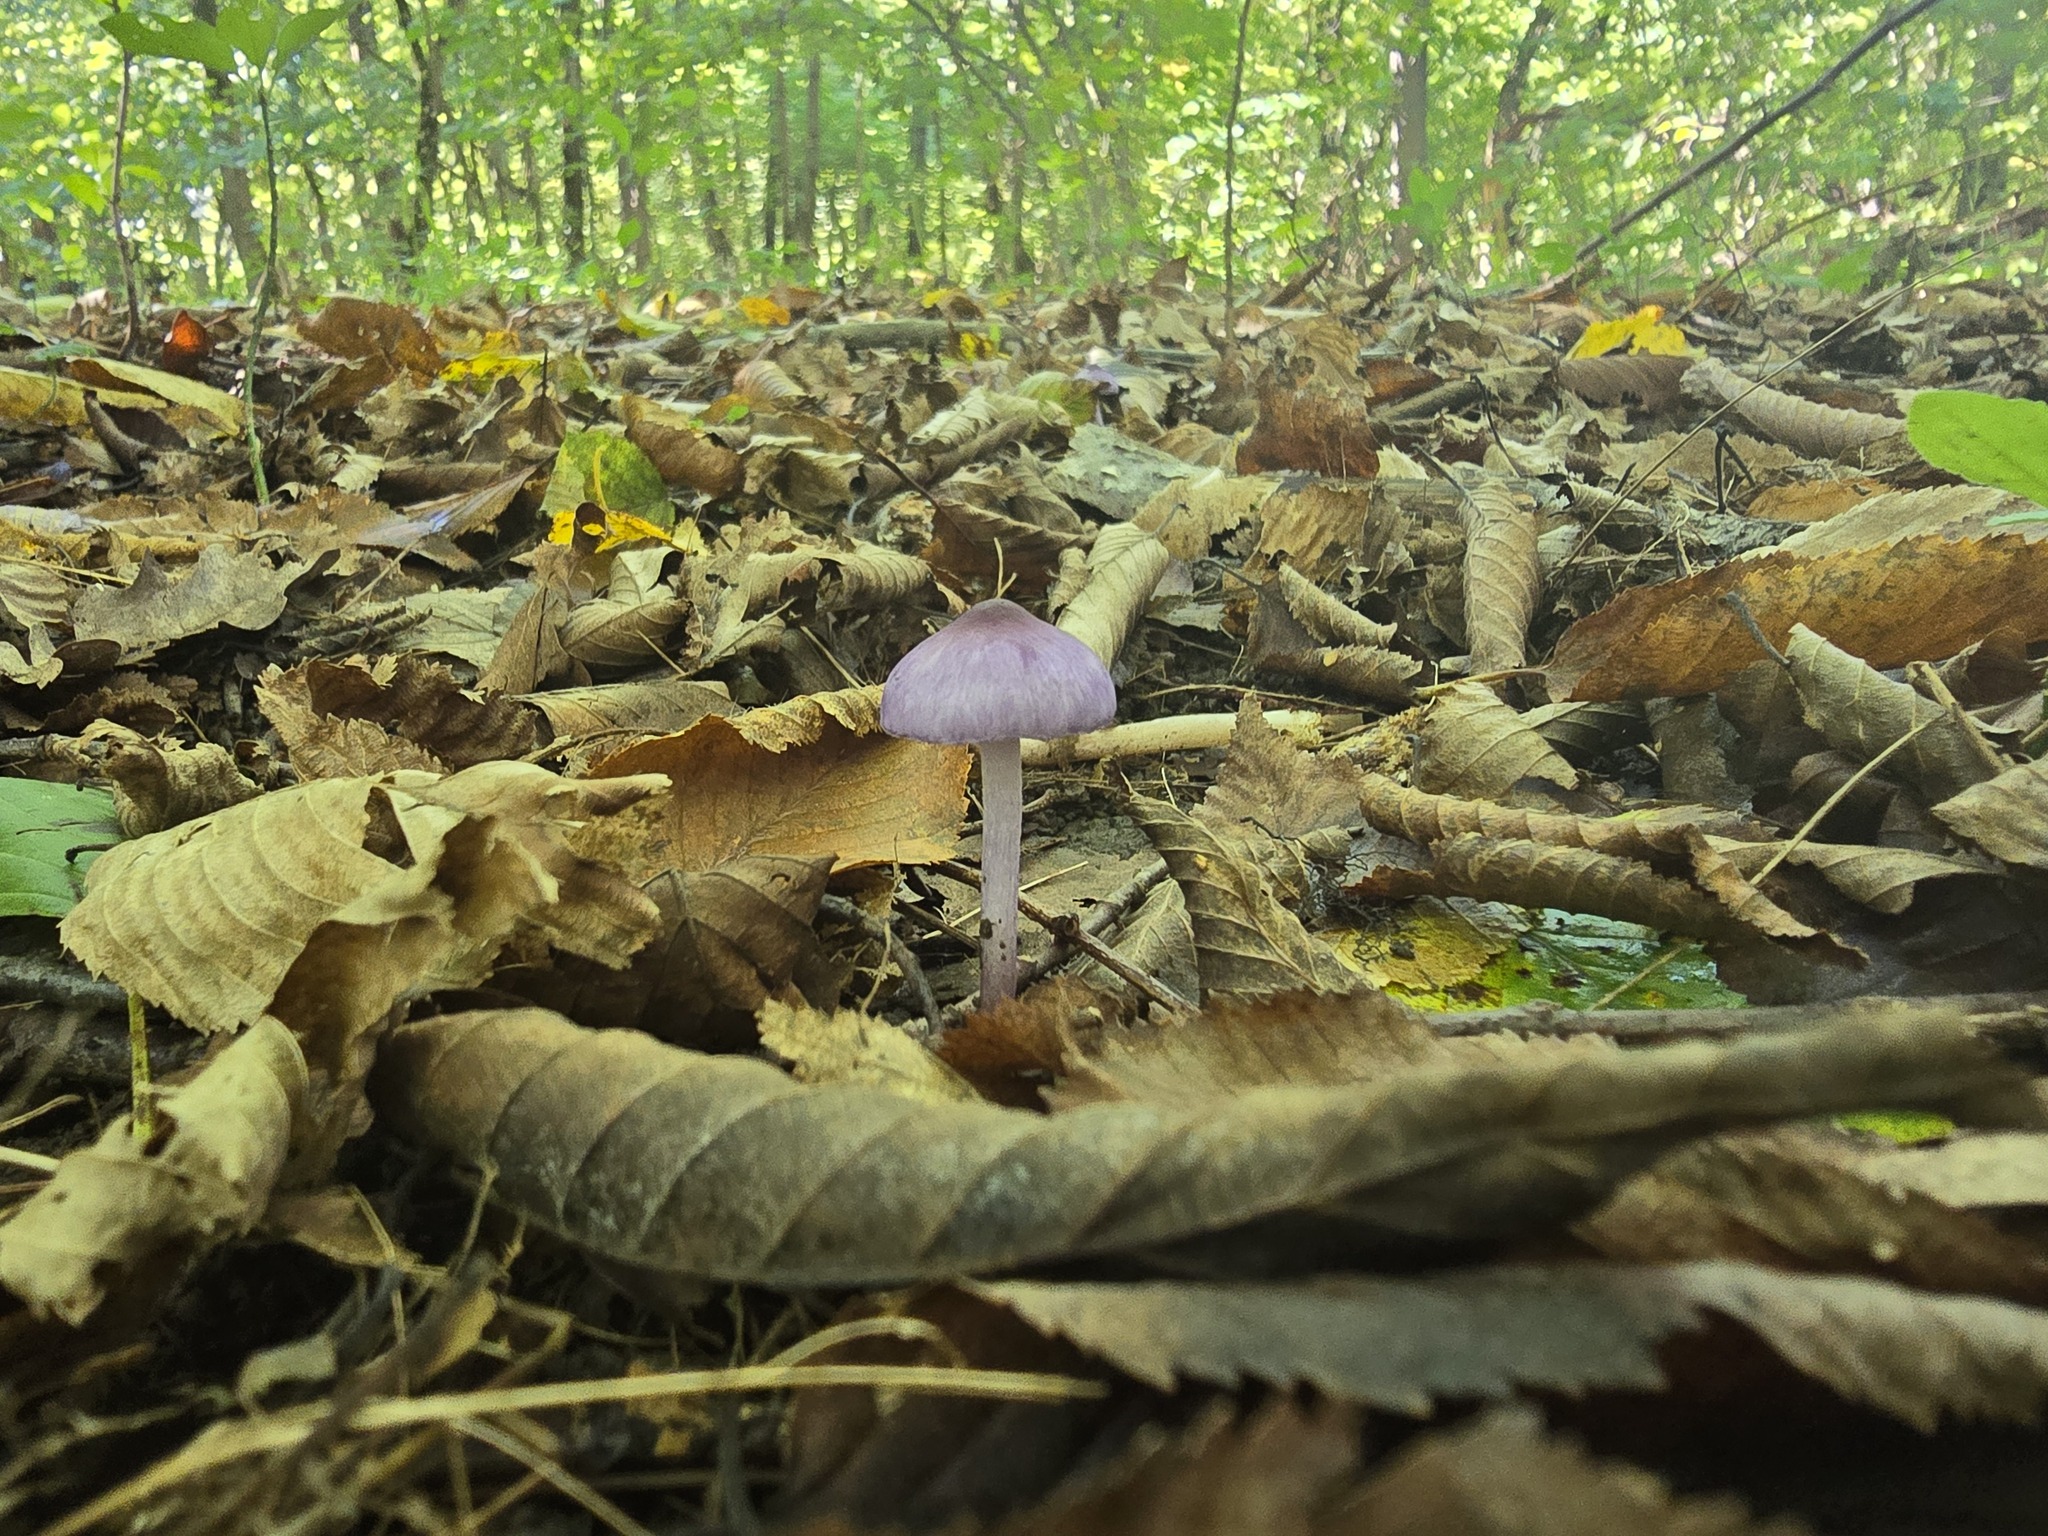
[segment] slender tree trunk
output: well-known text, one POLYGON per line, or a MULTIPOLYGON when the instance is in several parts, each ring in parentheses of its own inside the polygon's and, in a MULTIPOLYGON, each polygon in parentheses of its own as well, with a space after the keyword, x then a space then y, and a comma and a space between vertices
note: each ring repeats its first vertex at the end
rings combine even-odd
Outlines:
POLYGON ((868 186, 870 166, 865 117, 866 78, 857 74, 854 83, 854 163, 853 176, 854 222, 853 240, 857 251, 856 261, 866 255, 873 236, 876 220, 876 208, 868 186))
POLYGON ((914 264, 925 255, 925 210, 928 193, 928 171, 929 107, 921 95, 910 103, 908 136, 909 196, 906 202, 906 258, 914 264))
POLYGON ((789 231, 790 241, 804 257, 814 262, 818 256, 817 227, 817 209, 822 148, 822 55, 814 50, 808 57, 807 67, 803 145, 795 185, 792 192, 789 231))
POLYGON ((1008 247, 1010 273, 1018 278, 1032 275, 1034 265, 1027 246, 1025 231, 1025 180, 1031 157, 1029 142, 1020 133, 1013 144, 1007 167, 1008 177, 1006 220, 1006 243, 1008 247))
POLYGON ((542 182, 538 150, 529 131, 521 133, 520 144, 523 185, 520 190, 527 207, 533 242, 537 245, 544 243, 546 236, 546 207, 541 191, 542 182))
POLYGON ((1429 166, 1429 37, 1431 0, 1413 0, 1408 9, 1397 18, 1395 69, 1398 92, 1395 117, 1396 154, 1394 176, 1396 203, 1403 208, 1412 204, 1415 187, 1429 166))
MULTIPOLYGON (((420 15, 416 20, 410 0, 396 0, 397 15, 404 29, 418 80, 414 178, 407 220, 402 265, 414 270, 432 240, 435 190, 442 168, 442 125, 447 115, 445 79, 448 38, 446 25, 436 27, 427 9, 427 0, 421 0, 420 15)), ((459 11, 465 0, 450 0, 447 9, 452 14, 459 11)))
MULTIPOLYGON (((208 72, 208 96, 219 115, 213 137, 223 156, 219 192, 222 221, 243 271, 245 282, 253 287, 264 268, 263 245, 255 213, 248 169, 237 162, 245 135, 229 100, 230 85, 226 76, 208 72)), ((210 27, 218 21, 218 0, 189 0, 192 19, 210 27)))
POLYGON ((561 62, 564 99, 561 113, 563 246, 566 263, 573 273, 588 261, 588 220, 590 185, 585 120, 581 100, 584 87, 581 47, 582 14, 580 0, 556 0, 561 23, 561 62))
POLYGON ((779 62, 770 81, 769 118, 770 138, 762 200, 762 249, 773 255, 781 250, 781 237, 788 232, 788 164, 789 132, 786 70, 779 62))

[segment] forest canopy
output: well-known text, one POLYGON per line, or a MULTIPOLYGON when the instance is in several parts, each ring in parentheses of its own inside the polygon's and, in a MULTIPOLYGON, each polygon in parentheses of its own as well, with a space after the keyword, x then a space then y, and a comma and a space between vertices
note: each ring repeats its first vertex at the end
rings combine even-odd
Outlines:
MULTIPOLYGON (((1331 258, 1357 275, 1413 253, 1465 282, 1528 285, 1567 268, 1584 245, 1808 88, 1824 87, 1605 245, 1606 270, 1637 283, 1760 257, 1764 273, 1851 288, 1892 275, 1916 231, 1987 231, 2039 186, 2048 36, 2036 0, 1937 0, 1889 8, 1893 24, 1842 69, 1888 8, 1830 0, 1506 0, 1366 6, 1342 0, 1156 0, 1128 6, 1025 0, 368 0, 307 20, 300 50, 226 71, 189 59, 128 55, 116 39, 278 15, 275 1, 148 0, 125 16, 97 0, 6 0, 0 11, 0 275, 0 287, 71 292, 111 281, 120 225, 146 291, 167 299, 247 295, 264 265, 273 173, 280 269, 300 290, 404 291, 431 300, 482 282, 533 295, 766 278, 1084 282, 1137 275, 1184 256, 1199 278, 1220 272, 1227 239, 1241 271, 1276 279, 1331 258)), ((1965 239, 1989 273, 2040 271, 2039 240, 1965 239)))

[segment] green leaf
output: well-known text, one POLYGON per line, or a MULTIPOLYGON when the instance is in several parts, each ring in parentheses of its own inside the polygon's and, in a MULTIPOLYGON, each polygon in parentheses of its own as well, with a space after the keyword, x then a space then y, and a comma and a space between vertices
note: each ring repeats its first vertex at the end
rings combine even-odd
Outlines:
POLYGON ((147 19, 125 12, 102 19, 102 26, 126 51, 137 56, 185 60, 200 64, 210 71, 224 75, 236 74, 238 65, 233 49, 217 28, 196 21, 147 19))
POLYGON ((294 57, 347 13, 343 7, 323 7, 289 17, 279 30, 276 46, 276 62, 280 65, 294 57))
POLYGON ((670 527, 673 521, 666 485, 643 449, 615 434, 581 429, 565 435, 541 510, 545 515, 593 501, 606 513, 627 513, 670 527))
POLYGON ((98 182, 89 174, 79 171, 71 171, 60 177, 60 182, 80 204, 96 215, 104 212, 107 204, 98 182))
POLYGON ((270 5, 258 6, 230 3, 220 7, 215 25, 222 39, 241 54, 252 67, 262 68, 276 47, 284 16, 281 7, 270 5))
POLYGON ((112 796, 104 791, 27 779, 0 779, 0 916, 64 917, 80 898, 84 871, 100 849, 121 839, 112 796))
POLYGON ((1821 288, 1840 293, 1852 293, 1861 290, 1869 280, 1876 249, 1874 245, 1865 245, 1848 252, 1825 265, 1816 276, 1821 288))
POLYGON ((1907 417, 1907 432, 1913 447, 1931 464, 1977 483, 1999 487, 2048 507, 2048 404, 2029 400, 2014 400, 1968 391, 1924 391, 1912 398, 1907 417))

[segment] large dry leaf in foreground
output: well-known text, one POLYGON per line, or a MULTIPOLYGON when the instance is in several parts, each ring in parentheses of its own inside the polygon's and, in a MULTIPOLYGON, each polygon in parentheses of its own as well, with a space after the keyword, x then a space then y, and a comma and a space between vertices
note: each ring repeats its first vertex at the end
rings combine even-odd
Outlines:
POLYGON ((1398 1074, 1361 1087, 1269 1087, 1183 1106, 1110 1102, 1046 1116, 984 1104, 928 1104, 861 1084, 806 1086, 760 1061, 679 1051, 632 1031, 589 1031, 542 1009, 463 1013, 399 1026, 381 1045, 372 1096, 403 1133, 495 1170, 493 1197, 604 1257, 672 1273, 786 1286, 884 1284, 1162 1244, 1288 1211, 1337 1207, 1358 1241, 1482 1237, 1532 1229, 1575 1215, 1662 1148, 1716 1128, 1854 1108, 1906 1104, 2027 1123, 2036 1112, 2023 1076, 1977 1041, 1960 1011, 1747 1041, 1582 1055, 1539 1053, 1476 1067, 1398 1074))
POLYGON ((1944 659, 2000 631, 2022 644, 2048 638, 2048 542, 2031 543, 2015 532, 1972 541, 1920 535, 1879 549, 1852 549, 1809 558, 1781 550, 1753 560, 1733 561, 1686 578, 1629 590, 1565 632, 1547 670, 1554 696, 1576 699, 1650 698, 1712 692, 1764 655, 1731 598, 1740 598, 1770 642, 1783 649, 1797 621, 1876 668, 1889 668, 1916 659, 1944 659))
POLYGON ((569 782, 530 764, 488 763, 444 779, 421 773, 317 781, 259 797, 171 830, 122 844, 95 862, 85 897, 62 925, 63 942, 89 966, 202 1031, 234 1030, 268 1013, 299 1030, 366 1027, 405 994, 482 981, 503 942, 529 924, 569 952, 619 965, 654 932, 654 905, 606 867, 574 854, 562 839, 576 822, 609 814, 667 787, 659 777, 569 782))
POLYGON ((735 720, 711 715, 678 734, 638 744, 602 761, 593 772, 603 778, 660 772, 674 785, 659 830, 639 848, 637 871, 645 877, 666 868, 700 871, 748 854, 832 855, 837 869, 888 863, 924 863, 951 856, 964 813, 971 749, 859 734, 830 718, 818 720, 814 739, 783 748, 755 744, 735 720))
POLYGON ((1659 1389, 1666 1383, 1656 1347, 1672 1335, 1702 1328, 1708 1311, 1741 1323, 1797 1368, 1850 1399, 1930 1430, 1945 1415, 2031 1422, 2048 1392, 2048 1312, 1997 1300, 1925 1293, 1884 1280, 1784 1272, 1750 1264, 1708 1261, 1673 1265, 1505 1265, 1416 1277, 1342 1276, 1272 1284, 1003 1282, 973 1289, 1149 1383, 1165 1388, 1181 1377, 1230 1386, 1252 1379, 1284 1387, 1306 1384, 1331 1397, 1420 1416, 1444 1399, 1504 1397, 1521 1390, 1659 1389))
POLYGON ((166 1250, 192 1251, 256 1224, 282 1167, 307 1090, 307 1067, 289 1031, 266 1018, 225 1049, 191 1081, 161 1094, 158 1112, 168 1128, 147 1148, 136 1141, 128 1117, 118 1118, 93 1146, 68 1154, 45 1186, 0 1227, 0 1282, 35 1309, 77 1324, 91 1313, 118 1277, 142 1264, 171 1265, 166 1250))

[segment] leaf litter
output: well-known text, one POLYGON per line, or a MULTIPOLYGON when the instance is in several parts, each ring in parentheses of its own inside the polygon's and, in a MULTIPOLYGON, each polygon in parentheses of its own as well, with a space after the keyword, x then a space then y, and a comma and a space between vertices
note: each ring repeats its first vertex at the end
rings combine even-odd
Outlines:
MULTIPOLYGON (((1890 323, 1817 296, 1707 296, 1690 312, 1451 297, 1414 282, 1235 318, 1169 284, 1036 308, 955 291, 937 323, 879 292, 738 294, 683 321, 573 305, 430 311, 335 298, 260 340, 271 505, 250 505, 233 348, 176 349, 181 375, 122 362, 85 315, 67 375, 0 394, 9 462, 63 464, 0 506, 9 935, 0 975, 17 1020, 0 1053, 1 1520, 46 1531, 452 1529, 573 1518, 619 1530, 1574 1530, 1931 1530, 1895 1492, 1920 1470, 2037 1461, 2048 1382, 2048 1117, 2042 1109, 2045 543, 2016 420, 1971 402, 2040 392, 2039 354, 2016 346, 1957 397, 1833 375, 1782 340, 1890 323), (976 1014, 979 812, 969 752, 882 735, 877 684, 911 645, 1000 586, 1113 665, 1119 721, 1073 742, 1027 743, 1022 995, 976 1014), (1910 1146, 1859 1127, 1926 1126, 1910 1146)), ((1975 330, 2038 331, 2041 298, 2002 289, 1975 330)), ((1985 1499, 2039 1513, 2016 1473, 1991 1471, 1985 1499)), ((1894 314, 1939 332, 1939 299, 1900 295, 1894 314)))

